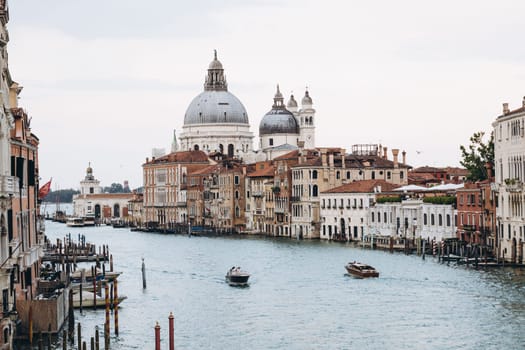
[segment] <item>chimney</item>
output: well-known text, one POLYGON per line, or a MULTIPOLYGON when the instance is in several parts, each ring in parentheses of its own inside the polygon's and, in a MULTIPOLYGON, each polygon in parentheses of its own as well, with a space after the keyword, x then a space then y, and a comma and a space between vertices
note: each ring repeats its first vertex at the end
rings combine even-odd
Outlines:
POLYGON ((505 115, 509 113, 508 103, 503 103, 503 115, 505 115))
POLYGON ((394 163, 394 167, 397 168, 398 166, 398 159, 399 149, 392 149, 393 159, 394 163))
POLYGON ((334 165, 334 154, 332 153, 331 152, 328 156, 329 163, 329 167, 332 167, 333 169, 334 165))
POLYGON ((341 149, 341 160, 343 162, 341 162, 343 170, 345 167, 345 157, 346 151, 345 149, 341 149))
POLYGON ((323 167, 327 166, 327 150, 326 148, 322 148, 321 150, 320 148, 321 153, 321 157, 322 165, 323 167))
POLYGON ((383 157, 385 160, 388 159, 387 154, 387 147, 383 147, 383 157))
POLYGON ((406 164, 406 151, 402 151, 402 163, 405 164, 406 164))
POLYGON ((378 156, 381 157, 382 157, 382 146, 383 145, 379 144, 378 149, 378 156))

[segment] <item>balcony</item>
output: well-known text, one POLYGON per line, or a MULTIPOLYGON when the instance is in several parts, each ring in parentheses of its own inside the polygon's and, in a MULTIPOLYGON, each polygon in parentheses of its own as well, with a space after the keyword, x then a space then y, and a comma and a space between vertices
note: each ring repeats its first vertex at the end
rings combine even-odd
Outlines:
POLYGON ((263 191, 257 190, 253 190, 255 191, 252 191, 251 195, 254 197, 262 197, 263 195, 263 191))
POLYGON ((504 181, 508 192, 519 192, 523 191, 523 184, 520 180, 516 179, 505 179, 504 181))
POLYGON ((17 177, 11 176, 0 175, 0 197, 3 197, 14 196, 16 192, 17 192, 19 188, 19 184, 18 179, 17 177))
POLYGON ((187 206, 186 201, 178 201, 175 203, 176 207, 185 207, 187 206))
POLYGON ((291 197, 290 198, 291 202, 299 202, 301 198, 299 197, 301 196, 293 196, 291 197))
POLYGON ((476 231, 476 225, 464 225, 462 226, 463 230, 467 231, 471 231, 472 232, 476 231))
POLYGON ((275 210, 275 213, 283 213, 285 212, 285 208, 276 207, 274 210, 275 210))

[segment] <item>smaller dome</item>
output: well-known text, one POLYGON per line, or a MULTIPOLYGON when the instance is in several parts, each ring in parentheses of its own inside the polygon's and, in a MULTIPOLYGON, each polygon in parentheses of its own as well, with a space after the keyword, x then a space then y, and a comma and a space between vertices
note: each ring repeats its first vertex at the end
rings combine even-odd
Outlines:
POLYGON ((312 105, 312 103, 313 103, 308 91, 307 89, 305 92, 305 95, 302 100, 302 105, 312 105))
POLYGON ((290 108, 294 108, 298 106, 297 102, 294 98, 293 93, 290 97, 289 102, 288 100, 287 107, 290 108))
POLYGON ((259 136, 277 134, 299 134, 299 126, 295 118, 292 113, 285 109, 272 109, 263 117, 260 123, 259 130, 259 136))
POLYGON ((223 69, 222 63, 217 59, 217 52, 218 51, 214 50, 214 59, 209 65, 209 69, 217 70, 218 69, 223 69))

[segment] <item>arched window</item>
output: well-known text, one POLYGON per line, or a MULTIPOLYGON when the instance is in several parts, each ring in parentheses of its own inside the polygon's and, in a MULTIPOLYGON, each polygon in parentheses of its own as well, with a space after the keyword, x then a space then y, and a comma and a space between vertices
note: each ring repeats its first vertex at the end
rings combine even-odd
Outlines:
POLYGON ((381 217, 380 212, 377 212, 377 222, 381 222, 381 217))
POLYGON ((374 222, 375 218, 375 213, 373 212, 371 212, 371 221, 374 222))
POLYGON ((312 179, 316 179, 318 178, 318 174, 317 170, 313 170, 312 173, 312 179))
POLYGON ((199 145, 195 144, 194 146, 194 150, 197 151, 199 150, 199 145))
POLYGON ((375 179, 375 171, 372 171, 371 174, 371 179, 375 179))
POLYGON ((426 212, 423 216, 423 224, 426 225, 427 225, 428 219, 427 221, 427 216, 426 212))
POLYGON ((383 222, 387 223, 388 219, 387 221, 387 214, 385 211, 384 214, 383 222))
POLYGON ((318 187, 317 185, 313 185, 312 190, 312 195, 313 197, 317 197, 318 195, 318 187))
POLYGON ((238 199, 239 199, 239 191, 235 191, 235 198, 238 199))
POLYGON ((240 209, 241 208, 237 207, 235 209, 235 214, 238 219, 240 216, 240 209))
POLYGON ((337 171, 336 174, 336 179, 340 179, 340 171, 337 171))
POLYGON ((120 208, 119 204, 114 204, 113 211, 113 216, 116 217, 120 217, 120 208))
POLYGON ((435 225, 435 218, 434 214, 431 214, 430 219, 431 217, 431 224, 432 226, 435 225))
POLYGON ((229 144, 228 147, 228 157, 233 157, 234 155, 234 146, 233 144, 229 144))
POLYGON ((443 226, 443 224, 442 215, 440 214, 438 214, 438 224, 439 226, 443 226))
POLYGON ((446 222, 447 226, 451 227, 449 226, 451 226, 451 219, 450 214, 447 214, 446 217, 446 222))
POLYGON ((350 171, 347 171, 346 174, 346 179, 350 179, 351 178, 351 174, 350 171))

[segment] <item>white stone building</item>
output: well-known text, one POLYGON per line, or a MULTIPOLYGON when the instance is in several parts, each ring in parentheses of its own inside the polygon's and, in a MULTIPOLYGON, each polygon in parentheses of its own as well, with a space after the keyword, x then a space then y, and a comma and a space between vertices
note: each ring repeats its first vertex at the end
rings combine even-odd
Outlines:
MULTIPOLYGON (((183 129, 179 138, 180 142, 180 149, 184 151, 195 150, 200 150, 207 153, 216 152, 243 159, 248 155, 253 154, 253 135, 250 131, 250 126, 246 109, 240 100, 228 91, 227 83, 222 64, 217 58, 216 50, 214 59, 210 64, 204 86, 204 91, 192 100, 185 113, 183 129)), ((172 144, 172 149, 176 147, 172 144)))
POLYGON ((128 202, 134 198, 133 193, 102 193, 102 188, 99 181, 93 175, 93 169, 88 165, 85 178, 80 183, 80 194, 73 196, 73 216, 94 218, 100 220, 115 218, 124 218, 128 216, 128 202))
POLYGON ((497 241, 498 256, 510 262, 517 262, 524 257, 525 227, 525 205, 524 201, 525 191, 523 184, 525 179, 525 96, 521 107, 511 111, 507 103, 503 103, 503 114, 497 117, 492 125, 494 129, 494 154, 495 182, 493 186, 498 198, 496 209, 497 241))
POLYGON ((439 241, 456 237, 456 211, 453 205, 424 203, 422 199, 417 199, 410 198, 397 202, 378 203, 370 208, 369 217, 369 235, 388 236, 399 238, 415 239, 419 238, 439 241))
POLYGON ((351 241, 361 241, 368 232, 368 221, 370 205, 374 203, 376 196, 384 191, 389 191, 398 186, 386 182, 381 180, 364 180, 350 183, 325 191, 320 194, 320 204, 321 226, 320 239, 351 241))

